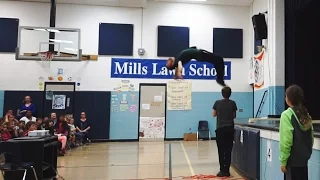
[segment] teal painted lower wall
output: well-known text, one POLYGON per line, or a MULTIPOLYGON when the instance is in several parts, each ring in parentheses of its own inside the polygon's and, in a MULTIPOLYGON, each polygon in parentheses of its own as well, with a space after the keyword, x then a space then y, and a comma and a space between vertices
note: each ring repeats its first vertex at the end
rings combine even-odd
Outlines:
POLYGON ((259 106, 263 96, 264 92, 267 91, 266 95, 265 100, 261 107, 261 113, 257 116, 260 117, 266 117, 269 115, 280 115, 285 108, 285 87, 283 86, 271 86, 269 87, 257 90, 254 91, 254 115, 256 116, 259 106))
MULTIPOLYGON (((220 92, 192 92, 192 110, 186 111, 167 111, 166 126, 166 138, 183 138, 184 133, 192 132, 196 132, 197 130, 199 120, 207 120, 209 123, 210 131, 212 137, 215 137, 216 122, 212 115, 212 109, 213 103, 217 100, 222 98, 220 92)), ((135 111, 131 112, 130 110, 123 111, 122 112, 120 108, 118 111, 111 111, 110 124, 110 139, 138 139, 138 114, 139 92, 112 92, 112 98, 117 98, 118 103, 120 98, 121 98, 123 94, 127 94, 128 100, 128 107, 135 106, 137 107, 135 111), (133 95, 135 98, 133 102, 130 98, 133 95)), ((253 114, 253 96, 252 92, 233 92, 231 98, 237 103, 238 109, 241 109, 243 111, 237 113, 237 118, 251 118, 253 114)), ((111 110, 113 106, 120 106, 113 103, 111 99, 111 110)))
POLYGON ((111 92, 110 119, 110 127, 109 138, 114 140, 127 139, 137 139, 138 137, 138 122, 139 100, 139 92, 111 92), (123 95, 127 95, 128 104, 128 108, 132 107, 136 107, 135 110, 126 109, 119 107, 119 104, 123 95))
POLYGON ((265 100, 263 104, 261 104, 261 108, 260 111, 261 111, 258 115, 258 117, 267 117, 269 113, 269 97, 268 88, 262 88, 264 89, 255 90, 254 93, 254 117, 256 117, 259 107, 260 104, 262 100, 264 92, 267 91, 265 96, 265 100))
POLYGON ((260 169, 260 179, 263 180, 282 180, 284 179, 283 174, 280 169, 279 152, 279 142, 271 140, 266 139, 264 138, 260 138, 260 164, 261 162, 260 169), (271 162, 267 161, 267 148, 268 140, 271 145, 272 153, 272 160, 271 162))
POLYGON ((273 115, 281 115, 281 114, 285 109, 285 87, 283 86, 273 86, 269 87, 269 94, 270 92, 269 101, 269 113, 273 115))
MULTIPOLYGON (((283 174, 280 169, 279 152, 279 142, 277 141, 264 138, 261 138, 260 145, 261 149, 260 150, 261 154, 260 155, 260 160, 261 164, 260 169, 260 179, 265 180, 265 179, 269 180, 283 180, 283 174), (272 161, 270 162, 267 161, 267 148, 268 140, 270 144, 271 142, 272 156, 272 161)), ((320 150, 313 150, 313 153, 310 159, 308 164, 309 172, 309 180, 319 180, 320 178, 320 150)))
MULTIPOLYGON (((199 120, 208 120, 210 129, 211 136, 215 137, 216 122, 212 115, 212 107, 214 102, 222 97, 220 92, 192 92, 192 110, 186 111, 167 111, 166 128, 166 138, 183 138, 183 133, 196 132, 197 130, 199 120)), ((111 98, 110 127, 110 139, 114 140, 127 139, 138 139, 138 127, 139 91, 134 92, 112 92, 111 98), (121 110, 120 102, 123 94, 127 94, 128 105, 124 105, 121 110)), ((253 92, 233 92, 231 97, 237 104, 239 110, 237 114, 237 118, 251 118, 253 115, 253 92)), ((0 91, 0 112, 3 113, 4 91, 0 91)))

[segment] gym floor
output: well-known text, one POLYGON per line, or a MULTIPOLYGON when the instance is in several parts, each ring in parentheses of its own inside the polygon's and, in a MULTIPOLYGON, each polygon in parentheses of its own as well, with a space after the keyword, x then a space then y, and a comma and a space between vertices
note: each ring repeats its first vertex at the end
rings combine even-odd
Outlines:
MULTIPOLYGON (((58 168, 59 174, 66 180, 105 180, 156 179, 164 179, 169 177, 170 170, 169 155, 169 144, 171 144, 171 166, 173 179, 181 179, 196 175, 215 175, 219 170, 218 154, 215 141, 200 141, 196 142, 188 141, 180 141, 172 142, 123 142, 101 143, 95 143, 69 151, 66 156, 58 158, 58 168)), ((242 179, 234 170, 230 170, 233 177, 227 179, 242 179)), ((204 177, 200 178, 191 177, 186 179, 205 179, 204 177)), ((213 177, 209 179, 222 179, 213 177)), ((206 176, 208 180, 210 176, 206 176)))

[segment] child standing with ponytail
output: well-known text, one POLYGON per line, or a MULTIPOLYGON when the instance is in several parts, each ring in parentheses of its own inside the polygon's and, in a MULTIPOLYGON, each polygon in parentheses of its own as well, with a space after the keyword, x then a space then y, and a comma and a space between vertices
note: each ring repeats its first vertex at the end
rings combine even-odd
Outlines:
POLYGON ((312 153, 313 141, 313 132, 312 119, 304 105, 304 92, 298 85, 293 85, 286 89, 286 102, 289 108, 282 113, 280 121, 280 156, 281 170, 285 175, 285 180, 308 180, 308 161, 312 153))

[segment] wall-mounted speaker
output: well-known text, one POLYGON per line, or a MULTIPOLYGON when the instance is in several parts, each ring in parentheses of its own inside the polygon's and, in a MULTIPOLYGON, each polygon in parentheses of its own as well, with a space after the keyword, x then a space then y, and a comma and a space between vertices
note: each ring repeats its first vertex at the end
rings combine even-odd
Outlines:
POLYGON ((258 15, 254 15, 252 18, 253 25, 255 33, 255 40, 258 40, 267 39, 268 30, 267 29, 267 25, 266 21, 265 16, 264 14, 256 14, 258 15))

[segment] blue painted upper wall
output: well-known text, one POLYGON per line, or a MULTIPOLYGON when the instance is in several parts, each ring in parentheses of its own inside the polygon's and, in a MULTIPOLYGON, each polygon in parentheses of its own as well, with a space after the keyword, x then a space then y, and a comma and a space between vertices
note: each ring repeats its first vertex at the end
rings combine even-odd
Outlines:
MULTIPOLYGON (((166 138, 183 138, 184 133, 193 132, 197 132, 198 122, 201 120, 207 120, 209 123, 210 132, 212 137, 215 137, 216 124, 216 120, 212 116, 212 107, 215 101, 221 99, 222 97, 220 92, 192 92, 192 109, 188 111, 167 111, 166 124, 166 138)), ((128 105, 129 109, 125 110, 120 107, 121 105, 111 102, 111 107, 118 107, 118 110, 112 109, 110 117, 110 139, 138 139, 138 128, 139 92, 112 92, 112 98, 118 98, 118 104, 122 94, 129 94, 129 97, 133 95, 136 97, 133 101, 129 98, 128 101, 128 105), (132 113, 130 107, 137 107, 132 113)), ((231 98, 233 100, 237 103, 238 109, 242 109, 244 111, 237 113, 237 118, 248 118, 252 117, 253 111, 253 92, 233 92, 231 98)))

